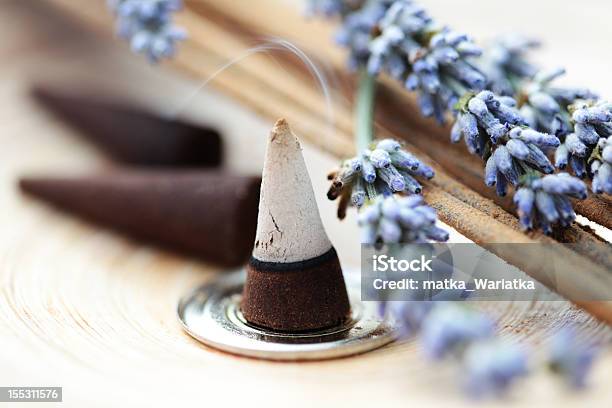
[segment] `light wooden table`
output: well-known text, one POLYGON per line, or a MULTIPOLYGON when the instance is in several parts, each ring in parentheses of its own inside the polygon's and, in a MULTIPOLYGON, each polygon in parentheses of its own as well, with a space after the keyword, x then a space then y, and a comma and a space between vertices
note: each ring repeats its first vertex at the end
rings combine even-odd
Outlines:
MULTIPOLYGON (((75 88, 95 86, 112 94, 120 94, 162 110, 179 102, 193 87, 165 69, 151 68, 125 51, 124 46, 93 39, 34 1, 4 0, 0 8, 0 154, 0 386, 19 385, 64 386, 64 406, 239 406, 315 406, 346 404, 371 407, 378 403, 387 407, 423 404, 430 406, 468 406, 456 385, 460 372, 451 365, 431 365, 422 356, 417 342, 396 343, 372 353, 343 360, 304 364, 272 363, 230 356, 204 347, 184 334, 175 318, 177 300, 192 287, 222 272, 218 268, 142 245, 60 213, 18 194, 14 182, 20 174, 101 170, 110 164, 88 145, 81 143, 72 131, 33 104, 27 96, 28 85, 34 80, 66 84, 75 88)), ((480 306, 499 318, 502 334, 525 344, 539 354, 553 330, 571 321, 582 327, 584 335, 610 340, 610 330, 564 302, 492 303, 480 306)), ((243 172, 257 172, 261 166, 265 136, 271 124, 207 89, 183 113, 217 125, 227 133, 230 149, 228 165, 243 172)), ((612 402, 612 355, 608 351, 595 368, 592 387, 584 394, 568 394, 546 374, 538 372, 514 390, 506 404, 517 406, 609 406, 612 402)), ((334 204, 324 200, 324 175, 335 160, 307 146, 305 153, 326 226, 346 265, 354 265, 358 258, 357 231, 352 220, 340 224, 334 217, 334 204)), ((430 0, 433 9, 452 18, 445 2, 430 0)), ((454 241, 463 239, 454 233, 454 241)))

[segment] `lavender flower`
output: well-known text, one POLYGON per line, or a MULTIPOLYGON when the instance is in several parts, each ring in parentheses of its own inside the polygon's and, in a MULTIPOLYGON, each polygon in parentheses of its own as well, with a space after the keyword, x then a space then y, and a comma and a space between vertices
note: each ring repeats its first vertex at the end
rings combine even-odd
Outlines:
POLYGON ((587 195, 586 185, 580 180, 565 173, 554 174, 540 178, 535 178, 525 181, 524 186, 517 191, 514 197, 514 201, 517 207, 520 224, 524 230, 530 230, 537 226, 543 229, 546 234, 552 233, 552 225, 557 224, 567 228, 576 218, 569 197, 584 199, 587 195))
POLYGON ((517 92, 517 88, 521 81, 533 78, 538 71, 537 67, 527 60, 526 55, 532 50, 540 46, 539 41, 516 34, 512 34, 497 38, 484 52, 479 64, 488 77, 488 83, 487 88, 497 94, 507 96, 514 96, 517 92))
POLYGON ((465 97, 460 104, 456 122, 452 128, 451 141, 455 143, 463 138, 470 152, 487 159, 485 170, 485 183, 489 186, 497 186, 497 194, 504 197, 507 193, 509 184, 517 186, 522 175, 533 169, 548 174, 553 172, 554 168, 544 152, 548 149, 559 146, 559 141, 557 137, 539 132, 525 126, 524 120, 515 108, 515 101, 508 97, 500 97, 489 91, 483 91, 478 94, 465 97))
POLYGON ((495 339, 475 343, 469 346, 463 359, 466 390, 473 396, 479 398, 487 396, 496 396, 504 393, 515 380, 527 374, 528 370, 527 363, 527 354, 516 345, 501 340, 495 339))
POLYGON ((365 0, 309 0, 307 8, 308 15, 319 14, 329 17, 338 16, 336 15, 344 16, 350 12, 361 8, 365 2, 365 0))
POLYGON ((597 103, 591 102, 577 102, 569 108, 572 114, 573 133, 569 134, 560 148, 556 151, 555 158, 556 166, 563 169, 570 165, 575 175, 582 178, 590 175, 597 175, 594 188, 598 192, 609 192, 612 181, 609 174, 609 165, 602 155, 607 144, 606 140, 612 135, 612 103, 602 101, 597 103), (609 190, 605 189, 607 184, 609 190), (589 170, 589 163, 592 165, 589 170))
POLYGON ((170 57, 174 54, 177 42, 186 38, 186 32, 172 23, 172 14, 182 7, 182 0, 108 0, 108 6, 117 15, 117 30, 120 36, 129 40, 133 52, 145 54, 151 62, 157 62, 163 58, 170 57))
POLYGON ((377 32, 379 23, 394 0, 379 0, 367 2, 360 8, 344 16, 342 26, 336 34, 336 42, 350 50, 348 65, 351 70, 356 70, 367 65, 368 60, 370 56, 370 43, 373 37, 373 33, 377 32))
POLYGON ((495 331, 495 324, 488 316, 474 311, 470 309, 452 304, 445 304, 437 307, 428 317, 424 322, 422 328, 422 341, 425 352, 430 358, 437 359, 441 359, 452 353, 458 353, 470 343, 476 340, 491 337, 495 331))
POLYGON ((388 302, 381 302, 380 307, 381 315, 384 316, 388 314, 395 320, 399 328, 399 337, 403 339, 414 336, 419 333, 424 322, 436 306, 433 302, 423 301, 392 301, 388 302))
POLYGON ((591 164, 591 171, 593 175, 593 179, 592 188, 594 193, 599 194, 603 193, 612 194, 612 136, 600 139, 596 149, 592 156, 593 160, 591 164))
POLYGON ((440 123, 444 123, 444 116, 467 90, 480 91, 486 84, 486 78, 470 61, 471 57, 479 56, 482 52, 466 35, 457 33, 447 28, 441 29, 437 28, 424 9, 411 0, 378 0, 364 3, 362 8, 344 15, 343 24, 336 37, 338 43, 350 49, 349 65, 351 69, 365 68, 372 76, 384 71, 404 84, 408 89, 419 92, 419 103, 424 116, 434 116, 440 123))
MULTIPOLYGON (((463 138, 469 151, 482 157, 485 153, 487 145, 501 143, 514 127, 524 125, 524 121, 515 108, 516 102, 510 97, 499 97, 489 91, 483 91, 475 95, 471 94, 465 95, 457 106, 457 118, 451 132, 451 142, 456 143, 463 138)), ((553 143, 553 139, 542 137, 542 141, 553 143)))
POLYGON ((586 384, 586 379, 593 364, 597 351, 595 347, 587 345, 578 341, 575 331, 571 328, 564 328, 557 333, 552 340, 551 349, 551 353, 549 359, 549 366, 554 372, 562 377, 569 386, 576 388, 583 388, 586 384))
POLYGON ((462 95, 467 91, 479 91, 485 88, 486 82, 485 76, 473 65, 469 61, 470 57, 479 56, 481 51, 467 36, 446 28, 431 38, 428 46, 416 52, 412 59, 412 72, 405 81, 405 86, 410 90, 419 92, 419 104, 422 114, 427 117, 435 117, 438 122, 442 124, 445 122, 445 113, 451 111, 462 95))
POLYGON ((334 200, 341 196, 348 200, 341 200, 340 213, 344 213, 344 205, 351 204, 360 209, 369 200, 374 200, 378 195, 388 196, 395 193, 408 193, 419 194, 423 190, 421 185, 415 177, 422 177, 430 180, 434 175, 433 170, 407 151, 403 150, 400 143, 394 140, 387 139, 379 142, 370 150, 363 151, 360 156, 351 159, 344 162, 340 170, 330 175, 332 185, 328 193, 328 199, 334 200))
POLYGON ((537 74, 532 81, 523 85, 523 89, 519 93, 524 102, 521 108, 521 113, 531 127, 540 131, 553 134, 561 138, 573 132, 573 126, 569 110, 569 106, 580 100, 585 100, 596 99, 596 95, 587 90, 570 88, 562 88, 552 86, 553 81, 565 74, 565 70, 560 68, 550 71, 542 71, 537 74))
POLYGON ((424 33, 432 21, 423 8, 408 0, 401 0, 393 3, 378 24, 379 35, 371 40, 369 48, 370 56, 367 62, 368 73, 375 76, 384 70, 396 79, 403 80, 408 69, 410 56, 415 52, 421 49, 421 45, 415 38, 424 33))
POLYGON ((435 210, 424 204, 423 198, 418 195, 404 197, 388 196, 375 198, 373 202, 362 210, 359 215, 359 224, 362 230, 362 243, 371 244, 384 243, 388 244, 403 243, 425 243, 429 241, 447 241, 449 237, 448 232, 436 226, 437 216, 435 210))

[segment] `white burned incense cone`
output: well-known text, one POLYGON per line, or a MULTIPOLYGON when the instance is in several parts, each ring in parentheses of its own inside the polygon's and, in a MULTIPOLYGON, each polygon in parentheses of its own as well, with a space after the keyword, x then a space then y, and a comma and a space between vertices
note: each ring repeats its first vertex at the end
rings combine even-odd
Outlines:
POLYGON ((329 328, 342 323, 349 315, 350 307, 338 257, 325 231, 321 220, 299 141, 291 131, 286 121, 282 119, 276 123, 269 137, 263 174, 256 239, 253 255, 248 267, 247 281, 245 286, 242 307, 243 314, 249 323, 276 330, 298 332, 329 328))

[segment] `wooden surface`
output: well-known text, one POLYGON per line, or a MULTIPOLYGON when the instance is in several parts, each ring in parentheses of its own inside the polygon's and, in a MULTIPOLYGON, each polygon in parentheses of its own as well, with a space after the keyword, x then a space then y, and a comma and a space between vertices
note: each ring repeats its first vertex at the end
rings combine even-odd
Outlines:
MULTIPOLYGON (((211 350, 193 341, 181 331, 174 312, 179 298, 195 285, 223 272, 210 266, 144 246, 62 214, 21 196, 15 189, 15 179, 21 174, 99 170, 109 165, 94 149, 80 142, 70 130, 34 105, 26 95, 31 81, 48 81, 76 88, 96 87, 109 93, 122 95, 162 109, 177 105, 195 85, 177 80, 165 69, 154 69, 129 54, 121 44, 93 39, 43 5, 16 0, 3 2, 0 14, 0 94, 3 104, 0 113, 0 206, 0 385, 63 385, 65 406, 263 406, 286 406, 289 398, 300 396, 291 406, 330 406, 350 402, 355 406, 426 404, 430 406, 469 406, 456 388, 460 372, 451 365, 431 365, 420 354, 418 342, 397 343, 373 353, 337 361, 302 364, 281 364, 239 358, 211 350)), ((572 322, 583 328, 583 335, 609 342, 612 336, 609 329, 565 302, 536 302, 532 303, 490 303, 479 305, 499 318, 502 335, 520 341, 540 356, 553 330, 572 322)), ((229 166, 251 173, 260 169, 265 136, 271 123, 207 89, 182 114, 219 124, 230 137, 229 166)), ((606 406, 612 404, 612 355, 607 351, 595 369, 592 388, 584 394, 568 394, 546 374, 540 371, 516 389, 505 403, 514 406, 606 406)), ((333 204, 320 199, 325 224, 346 265, 355 264, 357 252, 356 231, 351 220, 341 224, 333 218, 333 204)), ((305 154, 318 197, 324 197, 324 175, 336 160, 308 146, 305 154)), ((454 241, 465 239, 454 233, 454 241)))

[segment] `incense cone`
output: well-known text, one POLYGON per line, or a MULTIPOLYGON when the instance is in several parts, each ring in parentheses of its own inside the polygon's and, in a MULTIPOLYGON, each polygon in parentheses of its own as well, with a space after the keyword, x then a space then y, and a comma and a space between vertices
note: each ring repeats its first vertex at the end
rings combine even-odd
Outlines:
POLYGON ((32 90, 33 97, 45 107, 80 132, 82 136, 94 144, 116 161, 127 164, 157 166, 213 167, 220 166, 222 159, 222 145, 220 136, 217 131, 174 120, 166 119, 147 111, 108 100, 106 101, 85 96, 70 96, 41 87, 32 90))
POLYGON ((337 326, 348 318, 350 311, 349 302, 338 257, 324 229, 315 199, 311 181, 306 168, 299 141, 292 133, 286 121, 279 120, 272 131, 268 143, 264 168, 256 236, 253 255, 247 267, 247 279, 243 294, 242 311, 246 320, 252 324, 279 331, 294 332, 312 331, 337 326))
POLYGON ((255 235, 260 184, 260 178, 239 176, 221 172, 193 171, 167 172, 159 171, 118 171, 110 174, 73 178, 26 178, 19 181, 22 190, 66 210, 108 227, 124 232, 131 236, 195 255, 209 261, 229 266, 237 266, 246 262, 252 249, 252 243, 255 235))

